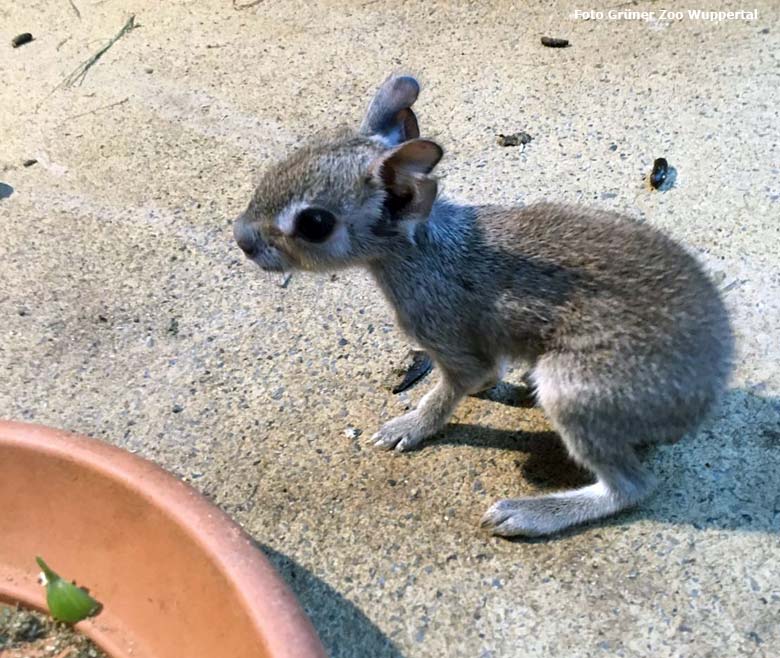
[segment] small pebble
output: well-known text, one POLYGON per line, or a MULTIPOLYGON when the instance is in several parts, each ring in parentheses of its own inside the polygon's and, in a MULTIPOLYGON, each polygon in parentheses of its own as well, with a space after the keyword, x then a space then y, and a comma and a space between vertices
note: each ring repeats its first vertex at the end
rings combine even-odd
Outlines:
POLYGON ((31 33, 21 33, 13 38, 11 42, 13 48, 17 48, 30 42, 34 39, 31 33))
POLYGON ((565 39, 556 38, 548 37, 542 37, 541 40, 542 45, 552 48, 564 48, 569 46, 569 41, 565 39))
POLYGON ((27 159, 22 162, 24 167, 29 167, 34 165, 38 162, 37 159, 27 159))
POLYGON ((172 408, 172 412, 175 414, 181 413, 183 411, 183 407, 179 404, 175 404, 172 408))
POLYGON ((147 74, 152 74, 154 71, 154 69, 150 67, 145 67, 144 70, 147 74))

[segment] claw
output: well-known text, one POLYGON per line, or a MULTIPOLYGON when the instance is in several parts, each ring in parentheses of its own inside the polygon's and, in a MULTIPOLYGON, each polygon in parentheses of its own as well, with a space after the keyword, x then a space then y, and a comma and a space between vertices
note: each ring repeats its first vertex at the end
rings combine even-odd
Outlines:
POLYGON ((372 436, 373 445, 377 448, 388 451, 393 449, 396 445, 396 441, 382 436, 381 432, 378 432, 372 436))
POLYGON ((411 448, 409 437, 404 437, 396 444, 395 449, 396 452, 403 452, 411 448))
POLYGON ((480 522, 480 526, 486 529, 490 528, 495 529, 504 522, 511 516, 511 510, 503 510, 499 507, 501 503, 496 503, 488 509, 482 517, 480 522))

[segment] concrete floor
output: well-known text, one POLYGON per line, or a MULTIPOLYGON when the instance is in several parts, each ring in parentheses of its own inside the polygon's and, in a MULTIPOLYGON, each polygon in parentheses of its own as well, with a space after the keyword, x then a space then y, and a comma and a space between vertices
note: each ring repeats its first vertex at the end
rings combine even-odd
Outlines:
POLYGON ((0 197, 0 416, 40 422, 101 437, 157 461, 207 494, 255 537, 299 596, 333 657, 668 656, 780 656, 780 372, 780 116, 780 24, 772 0, 754 0, 760 18, 751 22, 570 20, 571 4, 488 2, 370 2, 269 0, 240 11, 227 1, 75 0, 80 19, 68 2, 29 1, 0 7, 0 197), (477 528, 480 515, 494 499, 581 481, 539 411, 474 398, 463 404, 443 437, 408 455, 376 453, 367 440, 382 421, 417 400, 429 382, 400 397, 386 390, 387 377, 409 349, 379 294, 363 272, 294 277, 286 289, 245 262, 231 241, 229 220, 243 208, 262 165, 320 127, 357 121, 377 82, 398 67, 418 74, 424 86, 417 110, 424 133, 441 141, 447 153, 441 166, 444 194, 463 200, 509 203, 550 198, 618 209, 663 228, 700 256, 724 289, 739 337, 738 368, 724 406, 697 435, 650 457, 662 485, 657 496, 632 513, 553 541, 511 542, 488 537, 477 528), (140 26, 119 40, 75 88, 53 90, 63 78, 118 31, 131 12, 140 26), (677 184, 667 193, 649 192, 641 179, 660 155, 678 169, 677 184), (534 136, 526 149, 498 147, 494 135, 521 130, 534 136), (539 46, 540 35, 567 36, 572 47, 558 51, 539 46), (36 41, 12 50, 11 36, 31 30, 36 41))

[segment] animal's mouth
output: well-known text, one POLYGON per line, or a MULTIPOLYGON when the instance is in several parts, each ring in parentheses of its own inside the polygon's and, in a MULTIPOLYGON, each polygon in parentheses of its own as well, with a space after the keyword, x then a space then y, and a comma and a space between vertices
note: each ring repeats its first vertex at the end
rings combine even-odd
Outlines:
POLYGON ((257 262, 255 259, 256 264, 265 272, 285 272, 289 270, 282 265, 280 264, 270 264, 257 262))
POLYGON ((290 260, 283 251, 276 247, 266 243, 264 246, 254 253, 248 256, 249 259, 260 267, 263 271, 270 272, 285 272, 292 269, 290 260))

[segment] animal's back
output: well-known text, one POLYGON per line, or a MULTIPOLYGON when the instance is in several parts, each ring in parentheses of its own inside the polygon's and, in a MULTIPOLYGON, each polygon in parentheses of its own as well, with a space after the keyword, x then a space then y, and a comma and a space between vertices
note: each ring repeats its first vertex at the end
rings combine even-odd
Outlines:
POLYGON ((508 309, 522 340, 527 333, 527 320, 522 316, 534 307, 547 308, 540 361, 540 375, 554 373, 558 381, 568 381, 575 389, 581 381, 583 402, 592 394, 619 407, 642 426, 653 426, 661 416, 669 419, 669 427, 660 431, 675 434, 694 428, 726 385, 733 355, 733 340, 728 316, 717 290, 693 257, 660 231, 618 215, 553 204, 541 204, 514 210, 483 209, 479 214, 485 237, 505 263, 514 261, 518 264, 501 301, 505 313, 508 309))

